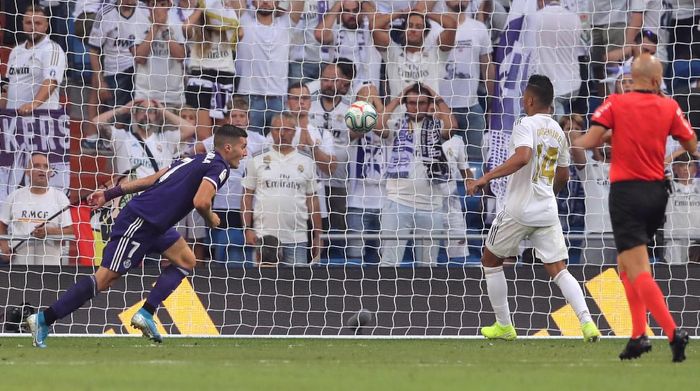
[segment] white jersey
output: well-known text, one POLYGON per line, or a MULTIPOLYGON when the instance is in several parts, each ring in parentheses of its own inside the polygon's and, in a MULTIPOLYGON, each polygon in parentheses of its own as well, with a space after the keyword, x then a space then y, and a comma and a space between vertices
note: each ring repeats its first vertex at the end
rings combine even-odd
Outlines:
POLYGON ((525 42, 531 42, 534 46, 526 48, 531 54, 529 70, 530 74, 540 74, 548 77, 552 80, 555 97, 565 96, 579 90, 581 83, 580 70, 578 58, 579 54, 582 50, 582 43, 581 39, 582 29, 579 16, 559 5, 549 5, 526 17, 526 32, 532 36, 525 42))
MULTIPOLYGON (((5 76, 8 80, 7 101, 6 109, 15 109, 27 103, 31 103, 38 92, 43 81, 49 79, 55 80, 59 86, 63 81, 66 65, 66 55, 62 48, 46 35, 41 41, 30 48, 26 47, 26 42, 18 45, 10 52, 5 76)), ((38 109, 51 110, 60 108, 59 95, 60 88, 55 88, 47 100, 38 109)))
POLYGON ((299 20, 296 26, 292 26, 290 57, 293 61, 317 63, 321 61, 325 61, 329 60, 327 48, 322 47, 315 37, 315 31, 316 27, 322 20, 326 12, 330 11, 333 6, 334 0, 306 0, 299 20))
MULTIPOLYGON (((184 105, 184 67, 183 60, 173 58, 170 54, 169 39, 184 45, 185 41, 184 35, 180 24, 176 22, 171 23, 169 17, 168 28, 160 31, 155 37, 145 63, 135 65, 134 93, 135 99, 152 99, 170 105, 178 107, 184 105)), ((143 42, 150 27, 145 30, 137 30, 135 43, 136 47, 143 42)))
MULTIPOLYGON (((342 58, 350 59, 356 68, 356 74, 353 80, 353 84, 355 88, 366 83, 370 83, 376 86, 380 86, 380 71, 382 59, 382 55, 374 45, 371 31, 366 27, 361 26, 356 29, 349 29, 345 27, 340 23, 336 23, 333 27, 333 45, 329 47, 330 55, 331 60, 342 58)), ((364 26, 368 25, 369 21, 365 20, 364 26)))
POLYGON ((583 169, 577 169, 578 174, 583 184, 585 196, 585 232, 590 233, 599 233, 612 232, 612 227, 610 218, 608 202, 610 190, 610 163, 589 160, 586 164, 583 169))
POLYGON ((347 206, 352 208, 381 210, 385 196, 385 180, 387 144, 385 140, 372 131, 362 137, 352 141, 350 148, 350 160, 348 164, 347 206))
POLYGON ((443 142, 442 147, 444 153, 449 167, 450 176, 447 184, 448 188, 448 194, 457 194, 457 182, 463 180, 462 172, 469 169, 466 153, 466 146, 461 136, 456 134, 448 140, 443 142))
POLYGON ((440 60, 440 49, 438 45, 439 36, 444 29, 436 23, 431 23, 431 28, 430 32, 424 39, 424 44, 421 50, 414 52, 410 52, 406 51, 405 46, 399 44, 391 40, 386 50, 383 54, 383 60, 387 63, 386 71, 389 82, 390 96, 394 97, 399 96, 406 87, 416 82, 421 82, 426 84, 435 91, 439 91, 439 85, 442 74, 443 65, 440 60))
POLYGON ((243 183, 243 188, 255 191, 254 202, 254 228, 258 237, 269 235, 277 237, 282 244, 307 242, 307 222, 309 215, 307 205, 307 197, 316 193, 317 185, 313 158, 295 150, 284 156, 273 148, 266 148, 248 162, 243 183))
MULTIPOLYGON (((257 132, 247 132, 247 151, 248 155, 240 161, 238 168, 231 168, 228 180, 219 188, 213 202, 213 209, 219 211, 240 210, 242 201, 243 192, 242 181, 245 174, 245 167, 252 157, 260 152, 266 146, 267 142, 266 138, 257 132)), ((204 140, 203 144, 207 152, 214 152, 213 136, 204 140)))
MULTIPOLYGON (((335 150, 333 137, 331 133, 326 131, 322 132, 310 123, 307 128, 312 142, 320 147, 321 151, 334 157, 335 150)), ((302 130, 300 127, 296 127, 295 135, 291 143, 295 148, 298 147, 302 130)), ((320 209, 321 217, 325 219, 328 215, 328 211, 326 202, 320 202, 320 209)), ((325 199, 325 190, 323 183, 319 182, 318 195, 321 200, 325 199)), ((327 175, 316 165, 317 177, 320 182, 321 175, 327 175)), ((269 133, 266 139, 266 146, 270 146, 274 143, 271 136, 269 133)), ((310 154, 310 151, 304 151, 306 152, 310 154)))
MULTIPOLYGON (((54 188, 50 187, 45 194, 33 194, 27 186, 13 191, 0 208, 0 220, 8 226, 8 233, 13 236, 26 237, 39 225, 45 223, 51 226, 66 227, 73 225, 69 209, 47 223, 48 218, 69 205, 69 201, 65 194, 54 188)), ((61 261, 62 250, 60 240, 31 240, 20 246, 13 258, 12 264, 33 265, 59 265, 61 261)), ((19 241, 10 241, 10 246, 14 247, 19 241)))
POLYGON ((244 32, 244 37, 237 45, 236 72, 240 77, 239 94, 248 95, 286 96, 288 84, 288 78, 291 20, 287 14, 275 17, 272 25, 265 25, 257 22, 254 11, 249 10, 242 14, 240 22, 244 32))
POLYGON ((627 19, 628 4, 629 0, 592 0, 591 5, 591 21, 593 26, 607 26, 611 24, 621 23, 625 23, 627 19))
POLYGON ((486 27, 483 23, 467 17, 463 23, 459 25, 456 32, 455 46, 450 52, 441 52, 441 61, 444 65, 443 78, 440 82, 440 93, 450 108, 467 108, 478 104, 478 90, 481 72, 481 56, 490 54, 492 50, 490 36, 486 27))
POLYGON ((345 114, 350 106, 344 99, 330 111, 326 111, 323 107, 320 98, 312 102, 309 113, 309 122, 323 134, 328 133, 332 134, 334 149, 333 154, 335 155, 337 166, 333 174, 330 178, 325 174, 321 177, 328 180, 328 186, 335 187, 346 188, 347 172, 347 166, 349 159, 349 155, 350 135, 344 119, 345 114))
POLYGON ((672 182, 673 192, 669 198, 666 211, 666 221, 664 227, 667 248, 666 259, 667 263, 687 263, 689 258, 688 251, 690 244, 700 238, 700 227, 697 222, 700 221, 700 183, 696 178, 691 184, 687 185, 676 182, 672 182))
POLYGON ((133 9, 133 13, 128 17, 123 16, 119 7, 105 7, 103 16, 95 22, 91 31, 88 43, 99 50, 103 64, 103 74, 108 75, 114 75, 134 67, 134 57, 132 52, 137 35, 137 31, 147 31, 151 25, 149 11, 143 6, 139 5, 133 9))
MULTIPOLYGON (((137 138, 128 130, 112 127, 111 132, 111 140, 114 153, 112 165, 115 173, 122 173, 129 170, 137 165, 138 167, 135 172, 137 178, 142 178, 153 174, 156 172, 146 152, 137 138)), ((158 166, 158 169, 169 167, 171 163, 177 154, 178 148, 180 141, 180 133, 179 129, 156 132, 152 132, 147 139, 144 140, 145 145, 149 148, 158 166)))
POLYGON ((525 146, 532 149, 532 155, 529 163, 510 176, 507 187, 505 199, 505 211, 517 222, 522 225, 532 227, 541 227, 552 226, 559 223, 557 206, 553 186, 555 174, 557 167, 568 167, 570 160, 569 148, 566 136, 558 124, 550 115, 536 114, 519 120, 514 127, 510 142, 509 156, 513 155, 517 147, 525 146))

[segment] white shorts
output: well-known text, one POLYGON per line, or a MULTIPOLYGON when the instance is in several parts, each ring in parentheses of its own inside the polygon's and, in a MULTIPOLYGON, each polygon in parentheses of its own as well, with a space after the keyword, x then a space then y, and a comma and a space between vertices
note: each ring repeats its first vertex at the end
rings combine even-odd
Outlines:
POLYGON ((536 257, 540 259, 543 263, 552 263, 568 259, 568 251, 562 229, 559 221, 554 225, 546 227, 531 227, 520 224, 504 211, 501 211, 496 218, 489 231, 486 241, 486 248, 492 253, 500 258, 507 258, 519 255, 519 245, 522 240, 529 239, 535 250, 536 257))

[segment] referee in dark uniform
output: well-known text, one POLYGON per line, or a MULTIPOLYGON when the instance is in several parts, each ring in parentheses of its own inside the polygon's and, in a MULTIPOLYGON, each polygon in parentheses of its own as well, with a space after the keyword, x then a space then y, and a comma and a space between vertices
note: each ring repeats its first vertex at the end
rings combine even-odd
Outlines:
POLYGON ((593 115, 591 127, 585 135, 574 141, 573 146, 588 149, 600 147, 604 141, 611 140, 612 156, 610 175, 611 187, 609 199, 609 207, 615 242, 617 248, 620 277, 624 286, 632 318, 633 326, 631 338, 619 357, 623 359, 634 359, 651 350, 651 345, 646 335, 646 312, 649 311, 669 339, 674 362, 685 361, 685 349, 689 340, 687 331, 678 329, 666 305, 665 298, 652 276, 647 250, 647 246, 653 235, 663 225, 669 190, 664 173, 665 144, 669 135, 675 138, 687 151, 694 152, 697 147, 697 137, 675 101, 664 96, 661 91, 662 75, 662 66, 658 59, 648 54, 642 54, 632 64, 633 91, 626 94, 609 96, 593 115))

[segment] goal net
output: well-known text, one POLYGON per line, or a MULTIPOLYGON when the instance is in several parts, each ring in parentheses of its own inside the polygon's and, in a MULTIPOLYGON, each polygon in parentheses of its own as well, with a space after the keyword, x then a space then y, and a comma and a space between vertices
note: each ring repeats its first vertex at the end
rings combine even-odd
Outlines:
MULTIPOLYGON (((210 229, 195 210, 176 225, 199 261, 196 269, 157 310, 157 324, 163 334, 204 335, 317 335, 474 336, 494 319, 480 265, 485 239, 503 203, 507 179, 496 180, 475 196, 466 195, 465 178, 477 178, 508 159, 512 128, 522 115, 523 86, 531 74, 543 74, 553 82, 552 113, 570 142, 586 132, 593 112, 611 94, 631 91, 631 61, 644 52, 656 55, 664 64, 663 93, 676 100, 693 128, 700 128, 700 29, 700 9, 693 0, 644 0, 625 2, 606 0, 339 1, 178 0, 13 0, 3 2, 0 17, 2 96, 0 107, 0 304, 2 333, 22 332, 20 313, 48 307, 79 278, 96 271, 115 220, 134 196, 129 194, 93 211, 84 200, 93 191, 154 174, 179 159, 215 151, 214 133, 220 126, 233 125, 247 130, 247 155, 218 190, 212 207, 222 223, 210 229), (368 133, 349 129, 344 115, 358 99, 370 103, 377 112, 377 127, 368 133)), ((628 336, 631 328, 625 295, 615 267, 616 254, 607 205, 611 148, 554 152, 570 154, 570 181, 557 196, 559 218, 569 251, 568 267, 582 286, 592 316, 605 336, 628 336)), ((680 327, 697 336, 700 331, 700 187, 697 153, 687 153, 671 138, 667 144, 667 174, 673 184, 665 222, 648 247, 654 274, 680 327)), ((527 241, 523 241, 518 256, 505 263, 513 322, 520 336, 580 336, 578 320, 527 241)), ((128 323, 169 261, 154 249, 112 287, 54 326, 55 332, 74 334, 136 334, 128 323)), ((649 335, 661 335, 661 329, 651 322, 649 335)))

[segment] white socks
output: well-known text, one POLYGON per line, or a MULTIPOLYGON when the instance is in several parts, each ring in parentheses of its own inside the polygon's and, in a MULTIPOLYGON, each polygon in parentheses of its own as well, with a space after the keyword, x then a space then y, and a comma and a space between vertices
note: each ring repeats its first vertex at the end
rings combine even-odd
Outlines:
POLYGON ((496 320, 499 324, 504 326, 511 325, 510 312, 508 302, 508 290, 505 276, 502 265, 501 267, 483 267, 487 286, 488 295, 495 314, 496 320))
POLYGON ((558 285, 568 303, 572 306, 579 320, 582 325, 592 320, 590 313, 588 308, 581 288, 579 284, 569 272, 568 270, 564 269, 552 280, 558 285))

